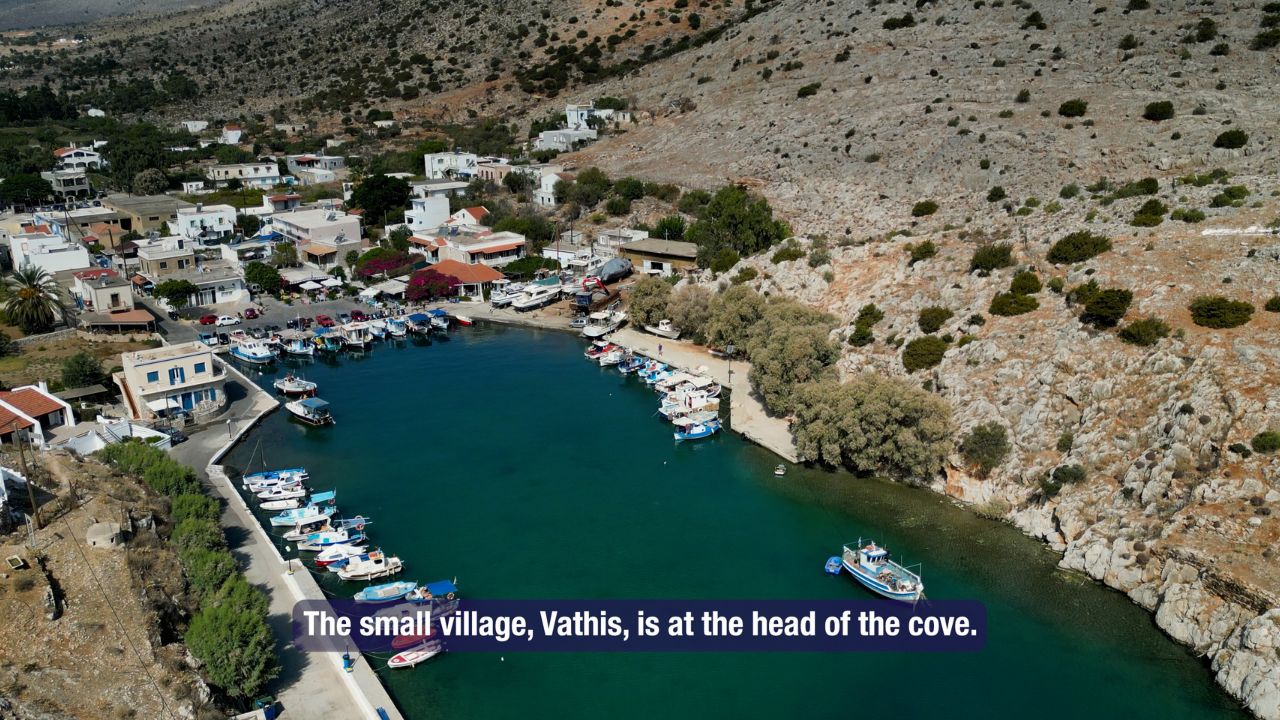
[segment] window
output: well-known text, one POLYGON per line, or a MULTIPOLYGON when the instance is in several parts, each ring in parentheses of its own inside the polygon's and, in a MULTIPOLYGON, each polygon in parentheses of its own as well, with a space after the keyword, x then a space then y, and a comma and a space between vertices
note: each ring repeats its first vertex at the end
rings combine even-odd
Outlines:
POLYGON ((217 397, 216 390, 211 387, 208 391, 208 399, 211 401, 216 401, 217 397))
POLYGON ((158 382, 159 375, 157 371, 151 371, 146 373, 146 381, 149 383, 158 382))
POLYGON ((202 362, 195 364, 194 369, 194 373, 204 373, 206 370, 206 364, 202 362))
POLYGON ((159 264, 159 268, 162 269, 167 269, 168 266, 167 261, 160 261, 159 264))

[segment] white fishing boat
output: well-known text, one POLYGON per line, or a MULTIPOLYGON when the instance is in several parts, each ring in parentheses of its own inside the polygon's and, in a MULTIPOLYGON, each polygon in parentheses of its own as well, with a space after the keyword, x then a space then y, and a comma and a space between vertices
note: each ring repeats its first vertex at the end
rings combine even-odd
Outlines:
POLYGON ((299 334, 296 336, 283 339, 283 348, 285 353, 291 356, 301 356, 306 357, 313 356, 316 350, 314 341, 303 335, 299 334))
POLYGON ((437 641, 433 641, 395 655, 388 661, 388 667, 393 669, 410 668, 428 660, 442 652, 442 644, 437 641))
POLYGON ((286 403, 284 408, 301 421, 314 426, 323 426, 336 424, 329 410, 329 403, 316 397, 308 397, 286 403))
POLYGON ((373 338, 378 340, 385 339, 388 333, 387 326, 384 320, 376 319, 368 322, 368 328, 370 333, 373 338))
POLYGON ((521 284, 513 284, 508 280, 502 279, 493 282, 490 294, 490 302, 492 307, 497 308, 506 307, 510 305, 516 300, 523 296, 524 292, 525 286, 521 284))
POLYGON ((593 313, 589 315, 587 324, 582 330, 582 335, 592 339, 604 337, 618 329, 626 319, 626 314, 618 310, 607 310, 593 313))
POLYGON ((673 340, 678 338, 681 331, 673 325, 672 321, 668 319, 663 319, 656 325, 647 325, 643 327, 649 333, 673 340))
POLYGON ((600 355, 598 359, 599 366, 607 366, 616 365, 622 361, 626 356, 626 351, 621 348, 614 348, 600 355))
POLYGON ((361 555, 366 552, 365 548, 358 545, 347 543, 341 543, 327 547, 318 554, 315 559, 316 565, 323 567, 361 555))
POLYGON ((242 476, 242 487, 259 490, 277 486, 305 482, 310 478, 305 468, 292 468, 286 469, 261 471, 242 476))
POLYGON ((319 531, 307 534, 297 541, 298 551, 319 552, 339 544, 360 545, 367 541, 364 532, 353 529, 340 528, 331 530, 319 531))
POLYGON ((345 324, 341 327, 344 345, 349 348, 364 349, 371 345, 373 338, 368 324, 362 321, 358 321, 345 324))
POLYGON ((394 338, 402 338, 407 336, 408 332, 408 324, 406 320, 402 318, 389 318, 385 321, 389 335, 394 338))
POLYGON ((234 344, 229 351, 231 356, 242 361, 254 364, 266 364, 274 361, 276 356, 272 349, 263 341, 251 339, 245 339, 234 344))
POLYGON ((260 504, 260 508, 265 511, 269 511, 286 510, 301 507, 304 501, 302 497, 265 501, 260 504))
POLYGON ((271 488, 261 491, 256 494, 257 498, 264 501, 302 498, 307 495, 307 489, 300 483, 296 485, 271 488))
POLYGON ((533 310, 555 302, 560 297, 560 286, 556 285, 535 285, 528 287, 522 295, 511 302, 511 307, 515 310, 521 312, 533 310))
POLYGON ((273 381, 273 387, 282 394, 298 396, 314 394, 318 388, 318 384, 312 381, 309 381, 291 374, 288 374, 273 381))
POLYGON ((878 545, 872 540, 865 541, 860 538, 856 544, 847 544, 842 547, 841 564, 856 580, 869 589, 887 598, 904 602, 914 603, 924 596, 924 588, 920 575, 890 559, 888 550, 878 545))
POLYGON ((377 552, 376 557, 372 556, 364 559, 351 561, 337 573, 342 580, 369 580, 393 575, 403 570, 403 564, 400 558, 394 556, 388 557, 377 552))
POLYGON ((283 527, 301 525, 326 519, 336 513, 336 507, 322 507, 309 505, 305 507, 285 511, 269 519, 272 526, 283 527))

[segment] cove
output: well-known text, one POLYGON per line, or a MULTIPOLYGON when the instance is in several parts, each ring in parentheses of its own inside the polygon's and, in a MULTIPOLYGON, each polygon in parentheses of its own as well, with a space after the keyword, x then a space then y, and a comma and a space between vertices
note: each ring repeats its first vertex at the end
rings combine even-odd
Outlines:
MULTIPOLYGON (((792 467, 782 479, 771 474, 777 458, 730 433, 696 443, 674 444, 670 427, 655 416, 656 396, 639 382, 582 359, 583 342, 565 333, 483 324, 427 345, 379 345, 367 354, 286 366, 320 384, 320 396, 332 403, 336 428, 304 428, 279 411, 267 417, 225 461, 243 469, 257 447, 270 467, 307 466, 316 490, 337 489, 342 514, 370 516, 372 544, 402 558, 408 569, 399 577, 423 582, 456 576, 464 596, 475 598, 870 598, 851 578, 824 576, 822 563, 845 542, 873 536, 908 563, 921 562, 929 597, 975 599, 986 603, 990 632, 986 650, 973 654, 576 654, 444 655, 412 670, 387 671, 384 660, 367 656, 408 718, 602 717, 612 719, 794 716, 844 718, 891 712, 901 717, 1174 718, 1245 718, 1238 705, 1215 685, 1207 665, 1158 631, 1147 613, 1119 594, 1056 567, 1058 556, 1012 527, 982 519, 925 490, 838 473, 792 467)), ((325 578, 324 587, 350 596, 361 586, 325 578)), ((251 376, 267 390, 284 367, 251 376)))

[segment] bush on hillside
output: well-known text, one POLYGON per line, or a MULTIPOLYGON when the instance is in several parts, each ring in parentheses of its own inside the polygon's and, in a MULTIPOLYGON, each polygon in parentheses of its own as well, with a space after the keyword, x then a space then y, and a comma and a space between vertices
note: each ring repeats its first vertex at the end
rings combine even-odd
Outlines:
POLYGON ((1157 122, 1167 120, 1174 117, 1174 107, 1172 101, 1158 101, 1147 104, 1144 110, 1143 115, 1144 119, 1157 122))
POLYGON ((934 214, 938 209, 938 204, 932 200, 923 200, 914 204, 911 211, 912 217, 924 217, 934 214))
POLYGON ((1088 301, 1080 318, 1082 322, 1099 327, 1114 327, 1126 313, 1132 301, 1132 293, 1126 289, 1107 288, 1099 291, 1088 301))
POLYGON ((907 343, 902 352, 902 362, 905 369, 909 372, 931 368, 940 363, 948 347, 947 342, 933 335, 927 335, 907 343))
POLYGON ((913 265, 924 260, 937 256, 937 246, 931 241, 926 240, 920 243, 909 245, 907 249, 910 255, 909 265, 913 265))
POLYGON ((1071 264, 1085 261, 1111 249, 1112 245, 1109 238, 1086 231, 1078 231, 1067 235, 1055 242, 1047 254, 1047 259, 1053 264, 1071 264))
POLYGON ((1011 448, 1005 427, 997 422, 989 422, 973 428, 960 444, 960 451, 967 461, 978 469, 981 475, 985 476, 1005 459, 1011 448))
POLYGON ((997 243, 981 246, 975 250, 970 262, 969 271, 972 272, 976 270, 990 271, 1014 265, 1012 253, 1012 245, 1008 243, 997 243))
POLYGON ((1218 329, 1234 328, 1248 323, 1255 309, 1250 303, 1242 301, 1233 301, 1221 296, 1201 296, 1192 301, 1189 307, 1193 321, 1199 326, 1218 329))
POLYGON ((1271 453, 1280 450, 1280 433, 1272 431, 1264 431, 1254 436, 1251 441, 1251 446, 1254 451, 1260 453, 1271 453))
POLYGON ((921 310, 918 317, 918 325, 923 332, 930 334, 935 333, 950 319, 954 316, 953 312, 945 307, 937 306, 929 306, 921 310))
POLYGON ((1238 129, 1232 129, 1223 132, 1217 136, 1212 147, 1227 149, 1236 149, 1241 148, 1248 143, 1249 137, 1247 133, 1238 129))
POLYGON ((1038 277, 1034 272, 1028 271, 1024 271, 1019 273, 1012 279, 1010 287, 1010 292, 1022 295, 1029 295, 1037 293, 1042 289, 1042 284, 1038 277))
POLYGON ((1150 346, 1155 344, 1161 339, 1167 337, 1170 333, 1170 327, 1160 319, 1154 318, 1145 318, 1133 322, 1120 330, 1118 334, 1122 341, 1130 344, 1142 346, 1150 346))
POLYGON ((1059 116, 1072 118, 1084 116, 1087 112, 1088 108, 1088 103, 1081 99, 1072 99, 1061 104, 1057 110, 1059 116))
POLYGON ((993 299, 989 307, 990 314, 1007 317, 1021 315, 1035 310, 1039 307, 1038 302, 1033 296, 1009 292, 997 294, 993 299))

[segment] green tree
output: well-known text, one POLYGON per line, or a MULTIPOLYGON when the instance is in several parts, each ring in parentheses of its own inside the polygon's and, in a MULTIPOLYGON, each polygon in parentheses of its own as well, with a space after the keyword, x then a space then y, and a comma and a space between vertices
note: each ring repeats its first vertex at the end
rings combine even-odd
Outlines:
POLYGON ((947 341, 932 335, 927 335, 911 341, 904 346, 901 359, 904 367, 908 372, 931 368, 940 363, 948 347, 947 341))
POLYGON ((198 287, 190 281, 181 279, 169 279, 161 282, 154 287, 153 294, 157 297, 165 300, 169 306, 175 309, 185 308, 190 302, 191 297, 198 293, 198 287))
POLYGON ((835 322, 834 318, 792 301, 780 301, 767 304, 759 322, 752 329, 752 337, 747 347, 751 365, 750 378, 753 389, 758 392, 769 410, 777 414, 785 414, 794 410, 795 395, 793 391, 797 385, 820 380, 831 376, 830 369, 839 357, 839 347, 828 339, 835 322))
POLYGON ((1109 288, 1098 291, 1086 304, 1084 311, 1080 317, 1080 321, 1100 327, 1114 327, 1128 310, 1132 300, 1132 292, 1122 289, 1109 288))
POLYGON ((30 206, 43 204, 54 196, 51 184, 36 174, 16 174, 5 178, 0 185, 0 198, 4 205, 15 205, 19 204, 30 206))
POLYGON ((737 285, 731 287, 717 297, 711 305, 704 331, 706 341, 714 347, 722 348, 733 345, 744 350, 752 328, 761 317, 764 310, 764 299, 753 289, 745 285, 737 285))
POLYGON ((14 271, 7 282, 8 294, 4 309, 9 321, 19 326, 26 335, 46 332, 51 329, 59 319, 65 319, 66 313, 65 294, 51 274, 41 268, 28 265, 14 271))
POLYGON ((765 199, 752 196, 744 187, 729 185, 719 190, 702 211, 698 219, 686 230, 685 239, 698 245, 698 263, 706 268, 723 248, 729 248, 741 256, 748 256, 763 251, 790 234, 786 224, 773 218, 773 211, 765 199))
POLYGON ((980 246, 975 250, 970 262, 969 271, 979 270, 988 272, 1013 265, 1012 246, 1008 243, 996 243, 980 246))
POLYGON ((97 384, 107 385, 109 377, 98 360, 91 354, 85 351, 81 351, 63 361, 61 368, 61 379, 64 386, 69 389, 85 387, 97 384))
POLYGON ((973 428, 963 440, 960 446, 961 453, 970 464, 976 466, 983 477, 1001 463, 1010 451, 1011 447, 1008 441, 1007 432, 1003 425, 995 422, 989 422, 973 428))
POLYGON ((701 286, 693 285, 685 285, 672 293, 667 306, 667 315, 680 330, 683 338, 700 343, 708 342, 706 332, 712 312, 714 296, 711 291, 701 286))
POLYGON ((641 199, 645 196, 644 183, 633 177, 624 177, 615 182, 613 186, 613 191, 617 196, 626 198, 632 201, 641 199))
POLYGON ((272 634, 262 612, 238 609, 227 603, 213 604, 203 609, 193 617, 184 638, 186 645, 202 663, 204 672, 211 683, 233 697, 248 699, 258 696, 279 671, 272 634))
POLYGON ((401 221, 411 192, 408 182, 401 178, 380 174, 367 177, 352 190, 351 201, 352 205, 364 209, 367 222, 373 224, 382 224, 401 221))
POLYGON ((297 249, 294 243, 286 240, 275 244, 273 248, 272 257, 272 264, 277 267, 290 267, 298 265, 298 256, 297 249))
POLYGON ((413 234, 406 226, 399 226, 392 230, 388 237, 388 242, 391 248, 398 251, 408 251, 410 244, 409 239, 413 234))
POLYGON ((677 215, 669 215, 662 218, 655 224, 651 234, 652 237, 676 241, 683 240, 686 232, 686 222, 683 216, 677 215))
POLYGON ((261 227, 261 221, 257 216, 240 214, 236 218, 236 224, 245 236, 251 236, 257 233, 261 227))
POLYGON ((1053 264, 1071 264, 1085 261, 1111 249, 1112 245, 1110 238, 1085 231, 1078 231, 1069 234, 1058 240, 1052 245, 1047 255, 1047 259, 1053 264))
POLYGON ((660 278, 651 276, 647 276, 636 282, 629 294, 628 309, 632 321, 635 326, 655 325, 659 321, 667 317, 667 307, 672 294, 671 284, 660 278))
POLYGON ((247 264, 244 269, 245 280, 249 283, 258 285, 267 293, 277 293, 282 286, 283 280, 277 269, 265 263, 254 261, 247 264))
POLYGON ((156 195, 164 192, 168 187, 168 179, 163 170, 156 168, 147 168, 134 175, 131 185, 132 192, 137 195, 156 195))

